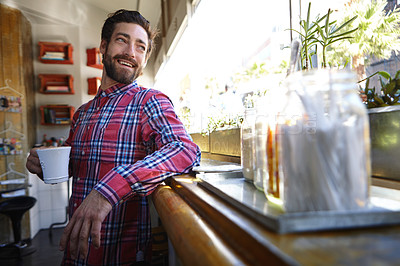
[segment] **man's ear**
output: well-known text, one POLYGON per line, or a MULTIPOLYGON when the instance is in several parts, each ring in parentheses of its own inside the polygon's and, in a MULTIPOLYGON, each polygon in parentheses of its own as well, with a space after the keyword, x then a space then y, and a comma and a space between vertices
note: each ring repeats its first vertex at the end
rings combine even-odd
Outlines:
POLYGON ((100 53, 104 55, 106 51, 107 45, 107 41, 105 40, 101 40, 100 47, 100 53))

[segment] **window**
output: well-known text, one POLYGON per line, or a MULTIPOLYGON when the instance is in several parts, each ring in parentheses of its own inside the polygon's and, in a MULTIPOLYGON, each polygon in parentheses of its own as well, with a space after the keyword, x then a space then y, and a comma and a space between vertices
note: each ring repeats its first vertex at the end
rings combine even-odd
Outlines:
MULTIPOLYGON (((252 0, 245 1, 237 0, 203 0, 195 1, 197 5, 174 51, 168 58, 156 76, 155 87, 170 96, 178 114, 186 126, 189 132, 206 132, 211 116, 216 120, 232 119, 243 114, 245 98, 250 94, 264 91, 276 86, 285 78, 290 58, 291 27, 299 31, 299 18, 305 19, 307 12, 309 1, 294 0, 282 1, 252 0)), ((312 1, 311 14, 310 18, 314 20, 318 14, 323 17, 329 9, 337 11, 332 14, 332 21, 350 0, 334 0, 332 1, 312 1)), ((390 62, 400 62, 394 54, 391 60, 386 59, 375 63, 366 69, 367 75, 379 70, 391 71, 399 67, 392 68, 390 62)), ((293 37, 299 36, 293 32, 293 37)), ((389 3, 393 5, 394 1, 389 3)))
POLYGON ((208 117, 218 114, 232 116, 241 114, 243 107, 243 98, 248 93, 268 84, 257 84, 252 80, 246 80, 244 74, 255 67, 262 71, 286 73, 289 50, 290 38, 289 25, 289 1, 282 1, 276 2, 261 0, 250 0, 246 1, 234 0, 201 0, 189 22, 187 27, 173 53, 156 78, 155 87, 163 91, 170 96, 180 117, 185 123, 188 130, 197 132, 206 130, 208 117))

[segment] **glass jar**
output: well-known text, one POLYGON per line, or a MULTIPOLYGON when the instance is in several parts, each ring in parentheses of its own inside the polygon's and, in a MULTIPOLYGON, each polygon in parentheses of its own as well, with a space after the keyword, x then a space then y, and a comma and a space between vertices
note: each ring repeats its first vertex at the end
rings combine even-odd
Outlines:
POLYGON ((263 185, 263 181, 266 177, 267 173, 266 150, 267 128, 267 119, 268 115, 267 112, 266 97, 264 96, 258 98, 256 102, 256 109, 255 132, 255 141, 254 143, 255 147, 254 151, 255 151, 254 157, 255 157, 254 163, 255 163, 254 167, 255 169, 253 182, 255 187, 260 191, 264 191, 263 185))
MULTIPOLYGON (((287 103, 278 116, 276 134, 278 143, 269 147, 276 149, 276 153, 279 160, 278 171, 271 171, 276 175, 272 178, 280 180, 283 189, 278 193, 273 189, 267 191, 267 196, 281 201, 283 209, 288 212, 320 211, 333 210, 352 210, 367 207, 369 202, 370 166, 369 122, 366 108, 357 93, 356 77, 352 72, 342 71, 318 70, 319 71, 299 72, 291 75, 286 82, 288 88, 287 103)), ((280 183, 267 181, 268 184, 280 183)))
POLYGON ((283 182, 282 175, 283 177, 280 154, 281 153, 280 144, 280 137, 278 123, 279 113, 286 102, 286 91, 285 87, 275 87, 266 94, 268 101, 266 101, 266 131, 265 149, 266 149, 266 173, 263 179, 263 186, 264 192, 269 202, 275 205, 282 206, 281 196, 283 192, 283 182))
POLYGON ((280 145, 280 134, 278 134, 278 126, 276 118, 278 114, 274 111, 274 118, 268 119, 267 129, 266 148, 267 174, 264 179, 263 184, 264 192, 269 202, 282 206, 282 201, 281 196, 283 192, 283 178, 282 167, 280 161, 281 160, 280 156, 281 150, 280 145))
POLYGON ((246 181, 253 182, 254 178, 254 167, 253 156, 255 130, 255 126, 256 110, 253 108, 245 108, 244 119, 241 128, 241 164, 244 177, 246 181))

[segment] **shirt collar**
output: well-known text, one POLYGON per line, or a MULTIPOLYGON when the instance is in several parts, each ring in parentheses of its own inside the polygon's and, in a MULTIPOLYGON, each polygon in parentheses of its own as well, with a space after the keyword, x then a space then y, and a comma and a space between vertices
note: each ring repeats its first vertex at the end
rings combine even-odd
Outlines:
POLYGON ((108 88, 104 91, 103 90, 99 90, 98 95, 97 93, 96 97, 112 97, 117 96, 121 94, 126 92, 131 89, 134 88, 138 87, 137 82, 136 80, 129 84, 124 84, 120 83, 115 85, 108 88))

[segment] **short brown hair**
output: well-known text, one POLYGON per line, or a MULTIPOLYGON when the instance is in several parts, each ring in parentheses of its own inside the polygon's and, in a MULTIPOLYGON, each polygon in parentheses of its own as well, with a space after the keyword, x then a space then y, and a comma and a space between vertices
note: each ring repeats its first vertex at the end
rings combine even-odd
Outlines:
POLYGON ((112 35, 115 28, 115 24, 123 22, 130 23, 134 23, 144 28, 148 36, 148 41, 149 43, 147 51, 146 58, 149 58, 151 54, 155 47, 154 39, 155 39, 158 33, 157 29, 151 27, 149 21, 144 18, 138 11, 132 11, 121 9, 113 13, 109 14, 103 26, 101 34, 101 39, 109 43, 112 35))

